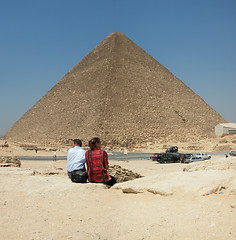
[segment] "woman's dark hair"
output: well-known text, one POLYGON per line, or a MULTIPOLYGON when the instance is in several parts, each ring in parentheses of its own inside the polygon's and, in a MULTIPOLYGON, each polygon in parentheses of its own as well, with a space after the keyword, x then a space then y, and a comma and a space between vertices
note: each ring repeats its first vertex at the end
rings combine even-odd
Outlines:
POLYGON ((89 142, 88 144, 91 150, 95 150, 93 149, 97 148, 97 144, 100 143, 100 139, 96 137, 94 138, 92 138, 89 142))

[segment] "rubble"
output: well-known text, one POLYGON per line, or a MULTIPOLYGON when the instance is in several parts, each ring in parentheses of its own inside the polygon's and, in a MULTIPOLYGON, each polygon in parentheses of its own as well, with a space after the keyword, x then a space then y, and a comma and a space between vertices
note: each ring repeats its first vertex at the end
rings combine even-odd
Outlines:
POLYGON ((14 157, 10 156, 0 156, 0 167, 20 167, 21 165, 21 163, 19 159, 17 158, 19 157, 13 156, 14 157))

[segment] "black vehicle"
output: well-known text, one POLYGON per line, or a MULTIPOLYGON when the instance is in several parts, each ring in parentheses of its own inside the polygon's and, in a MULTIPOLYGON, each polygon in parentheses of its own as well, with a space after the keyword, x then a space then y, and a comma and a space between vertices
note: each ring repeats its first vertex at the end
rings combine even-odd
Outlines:
POLYGON ((177 153, 178 151, 178 147, 177 146, 173 146, 171 147, 165 151, 167 152, 165 153, 177 153))
POLYGON ((159 161, 157 162, 164 163, 175 163, 180 162, 180 154, 176 153, 164 153, 161 155, 161 159, 156 161, 159 161))
POLYGON ((232 151, 228 154, 231 156, 236 156, 236 151, 232 151))

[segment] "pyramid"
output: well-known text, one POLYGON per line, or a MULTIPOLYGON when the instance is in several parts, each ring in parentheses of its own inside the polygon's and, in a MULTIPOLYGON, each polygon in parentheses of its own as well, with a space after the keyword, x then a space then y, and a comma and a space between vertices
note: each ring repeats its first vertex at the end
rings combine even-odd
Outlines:
POLYGON ((50 90, 8 130, 4 138, 10 140, 43 143, 65 143, 72 138, 80 138, 87 143, 89 139, 96 136, 100 137, 105 145, 118 146, 132 146, 150 142, 179 141, 187 141, 214 136, 214 126, 226 121, 201 98, 163 66, 122 33, 112 33, 107 37, 76 65, 50 90))

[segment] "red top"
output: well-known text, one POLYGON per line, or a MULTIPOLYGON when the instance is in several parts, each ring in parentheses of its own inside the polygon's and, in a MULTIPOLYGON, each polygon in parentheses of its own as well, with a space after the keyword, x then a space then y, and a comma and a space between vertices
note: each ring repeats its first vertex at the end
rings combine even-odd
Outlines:
POLYGON ((106 166, 108 165, 108 156, 106 152, 102 150, 98 149, 91 150, 87 151, 86 150, 85 156, 88 174, 88 180, 91 182, 106 182, 112 179, 111 178, 110 176, 109 176, 105 167, 106 166))

